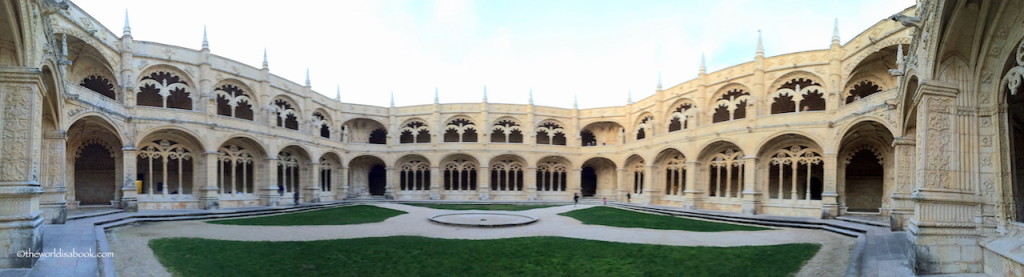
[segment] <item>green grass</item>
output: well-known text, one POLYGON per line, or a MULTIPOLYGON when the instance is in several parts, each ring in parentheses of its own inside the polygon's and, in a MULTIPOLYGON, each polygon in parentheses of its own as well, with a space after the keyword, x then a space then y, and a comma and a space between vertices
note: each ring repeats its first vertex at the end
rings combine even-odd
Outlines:
POLYGON ((207 221, 210 223, 232 225, 251 225, 274 226, 317 225, 342 225, 380 222, 392 217, 407 213, 407 212, 373 206, 363 205, 356 205, 303 212, 268 216, 244 218, 207 221))
POLYGON ((594 225, 602 225, 620 227, 626 227, 671 230, 678 230, 702 232, 737 231, 747 231, 772 230, 768 228, 723 223, 644 213, 608 207, 593 207, 591 208, 583 209, 562 213, 560 215, 571 217, 580 221, 585 224, 594 225))
POLYGON ((488 210, 511 211, 517 211, 560 206, 562 205, 528 205, 506 204, 427 204, 413 203, 408 205, 435 209, 456 210, 488 210))
POLYGON ((148 242, 160 262, 175 276, 685 276, 791 276, 820 249, 819 244, 789 244, 765 246, 725 247, 692 247, 621 243, 554 237, 535 237, 489 240, 458 240, 400 236, 335 240, 279 242, 257 241, 232 241, 186 238, 165 238, 148 242))

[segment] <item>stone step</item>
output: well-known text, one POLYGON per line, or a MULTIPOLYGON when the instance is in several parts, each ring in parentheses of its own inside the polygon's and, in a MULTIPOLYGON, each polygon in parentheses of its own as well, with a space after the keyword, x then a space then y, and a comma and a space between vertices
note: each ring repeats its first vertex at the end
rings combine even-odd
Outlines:
POLYGON ((888 228, 892 227, 888 221, 880 221, 870 220, 861 218, 842 216, 840 216, 835 219, 839 220, 856 223, 875 226, 888 228))

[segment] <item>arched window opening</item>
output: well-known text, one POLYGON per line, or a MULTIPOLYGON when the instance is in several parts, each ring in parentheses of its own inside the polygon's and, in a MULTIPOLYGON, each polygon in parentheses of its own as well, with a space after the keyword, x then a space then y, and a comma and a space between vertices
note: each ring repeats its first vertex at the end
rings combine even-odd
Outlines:
POLYGON ((329 159, 325 158, 321 158, 320 161, 319 184, 319 188, 320 192, 328 192, 332 191, 332 185, 334 177, 334 165, 329 159))
POLYGON ((682 195, 686 188, 685 178, 686 174, 685 167, 685 158, 679 154, 670 158, 665 164, 665 171, 664 169, 665 177, 665 191, 666 195, 682 195))
POLYGON ((215 89, 215 93, 217 97, 217 111, 218 115, 226 116, 249 120, 253 120, 252 100, 240 87, 229 84, 225 84, 215 89))
POLYGON ((848 104, 863 98, 882 91, 881 87, 873 82, 868 80, 863 80, 854 85, 848 92, 848 94, 845 100, 845 103, 848 104))
POLYGON ((178 76, 168 72, 155 72, 147 76, 143 77, 138 86, 137 98, 137 105, 192 110, 192 104, 191 94, 187 83, 182 80, 178 76))
POLYGON ((116 100, 116 95, 113 84, 110 80, 103 76, 99 75, 90 75, 82 80, 79 85, 109 98, 116 100))
POLYGON ((551 161, 553 162, 543 162, 537 166, 537 191, 565 191, 567 187, 567 174, 568 168, 564 165, 560 163, 551 161))
POLYGON ((644 190, 644 165, 642 162, 637 164, 632 168, 633 188, 633 194, 638 195, 643 194, 644 190))
POLYGON ((373 130, 370 134, 368 139, 368 143, 373 144, 386 144, 386 141, 387 133, 386 129, 380 128, 373 130))
POLYGON ((493 126, 491 134, 491 143, 523 143, 523 137, 522 130, 519 124, 509 120, 501 120, 493 126))
POLYGON ((825 101, 823 95, 823 90, 820 85, 812 80, 803 78, 795 78, 785 83, 768 97, 773 100, 771 107, 771 114, 798 112, 807 111, 816 111, 825 109, 825 101))
POLYGON ((221 194, 247 194, 254 193, 254 154, 251 150, 235 145, 225 145, 218 150, 218 192, 221 194))
POLYGON ((430 143, 430 137, 429 130, 428 126, 424 123, 420 121, 412 121, 403 126, 401 130, 401 134, 399 139, 401 143, 430 143))
POLYGON ((581 146, 595 146, 597 145, 597 141, 596 137, 592 131, 588 130, 584 130, 580 132, 581 140, 581 146))
POLYGON ((444 189, 452 191, 472 191, 477 189, 477 165, 472 161, 461 159, 457 159, 448 162, 444 166, 444 189))
POLYGON ((193 152, 174 141, 158 140, 145 143, 140 149, 138 155, 138 172, 144 175, 143 193, 148 195, 159 194, 163 195, 176 194, 191 194, 192 190, 193 164, 193 152))
POLYGON ((329 122, 324 115, 319 112, 313 112, 313 118, 312 125, 317 127, 319 131, 320 136, 324 138, 330 138, 330 133, 329 122))
POLYGON ((651 131, 650 124, 654 123, 653 122, 653 116, 645 116, 640 122, 637 126, 637 130, 636 137, 637 140, 641 140, 646 138, 648 133, 651 131))
POLYGON ((446 130, 444 136, 444 142, 477 142, 477 132, 474 124, 469 119, 459 118, 450 121, 446 127, 446 130))
POLYGON ((714 123, 740 119, 745 118, 747 102, 749 98, 750 93, 739 89, 734 89, 725 93, 716 101, 713 115, 712 116, 712 122, 714 123))
POLYGON ((777 150, 769 160, 769 182, 768 193, 770 199, 781 200, 787 199, 794 200, 821 200, 822 184, 817 181, 823 179, 823 161, 821 155, 805 146, 796 145, 777 150))
POLYGON ((729 149, 714 155, 708 165, 710 191, 708 196, 720 198, 732 198, 739 199, 741 193, 743 181, 743 169, 742 152, 734 149, 729 149))
POLYGON ((289 152, 281 151, 278 155, 279 160, 278 163, 277 173, 278 191, 284 193, 284 196, 290 196, 294 193, 298 193, 300 186, 300 170, 299 166, 300 164, 299 160, 296 156, 289 152))
POLYGON ((430 176, 430 166, 425 161, 419 160, 409 160, 401 165, 400 170, 400 189, 406 191, 422 191, 429 190, 430 176))
POLYGON ((282 127, 294 130, 298 130, 298 122, 295 110, 294 110, 292 105, 287 101, 283 99, 277 99, 274 103, 275 108, 277 113, 277 122, 276 120, 277 127, 282 127))
POLYGON ((539 144, 562 145, 566 145, 565 130, 555 122, 544 122, 537 127, 537 139, 536 143, 539 144))
POLYGON ((522 191, 524 187, 523 180, 523 165, 517 161, 513 160, 501 160, 491 165, 491 189, 494 191, 522 191))
POLYGON ((684 103, 677 107, 671 115, 671 119, 669 125, 669 132, 672 132, 689 128, 689 120, 693 117, 695 109, 691 103, 684 103))

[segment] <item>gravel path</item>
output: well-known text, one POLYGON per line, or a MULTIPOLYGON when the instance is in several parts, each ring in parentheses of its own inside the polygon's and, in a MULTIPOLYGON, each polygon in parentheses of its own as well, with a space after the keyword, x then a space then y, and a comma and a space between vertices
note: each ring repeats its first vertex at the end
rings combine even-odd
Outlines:
POLYGON ((161 222, 118 228, 107 233, 112 251, 117 254, 115 260, 119 273, 123 276, 171 276, 157 260, 148 245, 148 240, 169 237, 187 237, 243 241, 306 241, 353 238, 397 236, 417 236, 456 239, 493 239, 538 236, 554 236, 617 242, 687 246, 716 246, 720 247, 758 245, 770 245, 813 242, 821 244, 822 248, 802 269, 797 276, 841 276, 846 269, 854 239, 823 231, 800 229, 782 229, 762 231, 697 232, 614 227, 583 224, 572 218, 556 215, 570 210, 588 208, 592 205, 564 206, 536 209, 516 212, 541 218, 538 222, 524 226, 497 228, 480 228, 449 226, 431 222, 426 218, 432 215, 451 211, 389 203, 373 205, 408 212, 379 223, 348 225, 320 226, 251 226, 211 224, 200 221, 161 222))

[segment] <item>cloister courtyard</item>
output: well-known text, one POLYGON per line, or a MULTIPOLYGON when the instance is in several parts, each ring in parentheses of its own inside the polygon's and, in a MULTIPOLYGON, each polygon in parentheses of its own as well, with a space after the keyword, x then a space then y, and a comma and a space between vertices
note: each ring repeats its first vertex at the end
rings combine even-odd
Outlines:
POLYGON ((106 234, 119 276, 258 276, 262 275, 381 276, 583 276, 842 276, 846 271, 856 239, 827 231, 730 223, 652 214, 595 204, 480 204, 460 205, 372 202, 303 212, 241 218, 132 224, 110 229, 106 234), (454 226, 432 222, 427 218, 438 214, 482 211, 499 209, 503 213, 523 214, 539 219, 531 224, 503 227, 454 226))

